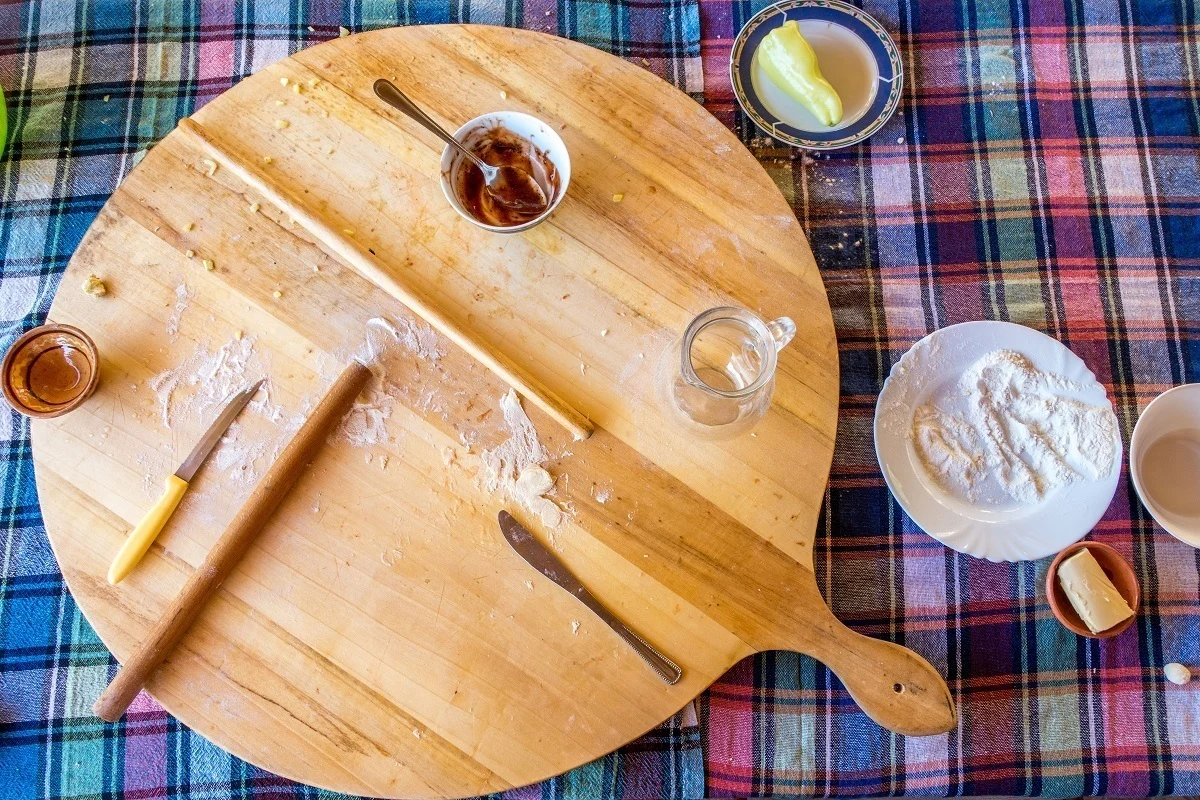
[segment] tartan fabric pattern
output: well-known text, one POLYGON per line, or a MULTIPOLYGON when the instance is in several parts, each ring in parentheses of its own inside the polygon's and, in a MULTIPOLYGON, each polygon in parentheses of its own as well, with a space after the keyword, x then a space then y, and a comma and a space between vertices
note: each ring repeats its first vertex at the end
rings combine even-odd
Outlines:
MULTIPOLYGON (((356 30, 411 23, 466 22, 520 26, 568 36, 632 60, 687 91, 700 92, 698 10, 693 0, 580 0, 563 4, 552 0, 474 0, 468 3, 278 2, 51 1, 0 4, 0 79, 9 100, 9 146, 0 163, 0 350, 44 319, 68 260, 103 203, 147 149, 174 128, 177 121, 248 74, 307 45, 338 36, 341 25, 356 30)), ((120 723, 107 725, 91 714, 90 705, 116 669, 116 663, 81 614, 65 586, 43 529, 34 481, 27 420, 4 409, 0 429, 0 800, 81 797, 324 797, 330 793, 290 782, 236 759, 174 720, 143 692, 120 723)), ((504 794, 511 798, 695 798, 703 795, 703 771, 698 730, 678 716, 645 737, 608 756, 539 785, 504 794)))
POLYGON ((875 459, 871 429, 875 399, 892 365, 913 342, 936 328, 974 319, 1005 319, 1047 332, 1073 349, 1111 392, 1126 447, 1140 410, 1162 390, 1200 379, 1200 30, 1195 3, 1148 0, 868 0, 862 4, 892 32, 905 59, 906 83, 901 109, 882 131, 863 145, 825 156, 776 147, 737 112, 726 69, 732 37, 763 2, 700 0, 706 105, 748 142, 790 200, 810 239, 833 308, 841 357, 841 409, 834 463, 815 555, 818 582, 837 616, 859 631, 914 647, 944 673, 959 705, 960 727, 946 736, 906 739, 869 724, 828 671, 790 653, 767 653, 733 668, 699 702, 709 792, 712 796, 819 794, 1133 796, 1200 793, 1200 692, 1165 682, 1161 667, 1173 661, 1196 666, 1200 657, 1199 553, 1158 528, 1136 498, 1126 462, 1114 501, 1092 535, 1128 556, 1142 580, 1143 606, 1134 628, 1111 641, 1086 640, 1069 633, 1053 619, 1043 589, 1049 560, 999 565, 955 554, 921 532, 890 497, 875 459))

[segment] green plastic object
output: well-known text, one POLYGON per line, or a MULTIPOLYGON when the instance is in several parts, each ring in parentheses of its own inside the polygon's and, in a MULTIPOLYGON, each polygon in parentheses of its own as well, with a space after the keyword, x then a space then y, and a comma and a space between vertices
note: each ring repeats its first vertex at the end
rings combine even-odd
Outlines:
POLYGON ((788 20, 767 35, 759 46, 759 59, 769 79, 810 111, 824 126, 831 127, 841 121, 843 114, 841 99, 830 83, 821 75, 816 55, 811 46, 801 33, 796 21, 788 20))

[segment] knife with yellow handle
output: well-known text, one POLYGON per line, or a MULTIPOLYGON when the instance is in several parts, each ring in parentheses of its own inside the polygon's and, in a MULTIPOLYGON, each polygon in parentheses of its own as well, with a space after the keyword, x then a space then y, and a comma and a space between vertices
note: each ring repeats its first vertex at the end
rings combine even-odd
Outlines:
POLYGON ((112 562, 107 576, 110 583, 115 584, 125 578, 140 561, 169 519, 180 502, 196 472, 210 454, 229 426, 262 385, 265 379, 244 390, 231 399, 175 473, 167 477, 164 492, 129 535, 112 562))

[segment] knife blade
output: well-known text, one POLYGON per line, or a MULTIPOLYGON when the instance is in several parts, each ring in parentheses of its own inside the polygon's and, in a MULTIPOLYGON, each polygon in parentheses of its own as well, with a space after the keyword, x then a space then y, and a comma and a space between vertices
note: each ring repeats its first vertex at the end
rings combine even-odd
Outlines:
POLYGON ((264 383, 264 378, 233 397, 221 412, 174 474, 185 482, 190 482, 199 468, 225 433, 231 423, 264 383))
POLYGON ((163 493, 125 540, 112 562, 107 577, 110 584, 116 584, 126 577, 140 561, 169 519, 181 500, 196 472, 208 457, 231 423, 264 383, 263 379, 234 396, 226 405, 175 473, 167 477, 163 493))
POLYGON ((497 516, 503 536, 510 545, 528 564, 572 595, 610 627, 665 681, 670 685, 677 683, 683 675, 680 667, 652 646, 632 630, 600 603, 550 549, 545 546, 506 511, 501 510, 497 516))

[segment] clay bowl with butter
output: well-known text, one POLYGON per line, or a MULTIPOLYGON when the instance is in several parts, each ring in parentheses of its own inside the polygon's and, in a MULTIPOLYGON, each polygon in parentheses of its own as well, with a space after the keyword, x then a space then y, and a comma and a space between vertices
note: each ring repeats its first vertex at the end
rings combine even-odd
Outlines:
POLYGON ((454 148, 447 146, 443 152, 440 165, 442 190, 452 207, 465 219, 489 231, 503 234, 524 231, 540 223, 552 214, 566 194, 571 176, 570 158, 564 142, 550 124, 524 113, 503 111, 486 114, 470 120, 454 133, 455 139, 492 166, 514 166, 529 174, 540 186, 548 201, 544 211, 533 213, 504 207, 491 196, 484 184, 482 171, 454 148))
POLYGON ((1117 636, 1128 628, 1135 620, 1140 608, 1141 593, 1137 578, 1132 566, 1120 553, 1110 546, 1095 541, 1081 541, 1062 550, 1053 560, 1047 573, 1046 582, 1047 597, 1052 611, 1056 617, 1066 628, 1083 637, 1103 639, 1117 636), (1077 613, 1059 582, 1059 567, 1063 562, 1083 549, 1088 550, 1133 612, 1132 616, 1113 626, 1097 633, 1092 632, 1077 613))

